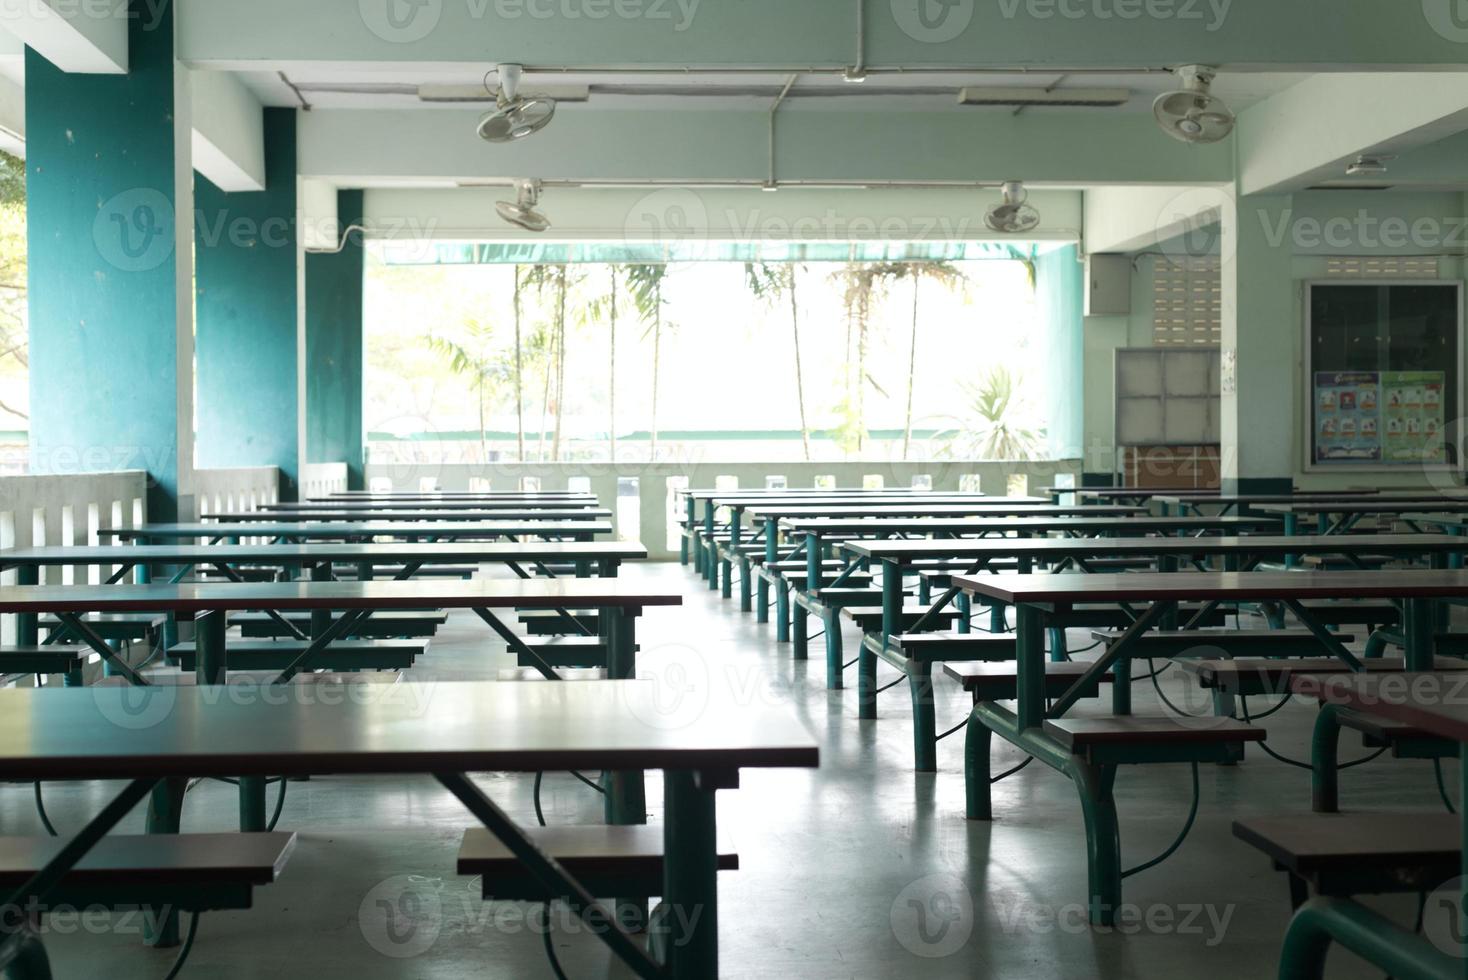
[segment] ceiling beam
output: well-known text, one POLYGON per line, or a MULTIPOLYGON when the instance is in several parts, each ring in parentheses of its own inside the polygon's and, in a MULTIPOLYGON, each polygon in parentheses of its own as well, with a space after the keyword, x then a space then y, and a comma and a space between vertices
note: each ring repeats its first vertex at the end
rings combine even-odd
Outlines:
POLYGON ((225 192, 264 191, 266 178, 264 154, 263 109, 257 98, 233 74, 218 72, 192 72, 193 168, 225 192))
MULTIPOLYGON (((68 72, 102 74, 125 74, 128 69, 128 28, 131 11, 128 0, 0 0, 0 27, 36 51, 57 67, 68 72)), ((148 20, 157 20, 160 0, 145 0, 136 13, 148 20)))
MULTIPOLYGON (((758 111, 636 110, 599 111, 568 105, 545 130, 516 144, 491 145, 476 137, 477 112, 456 110, 320 110, 301 114, 299 150, 301 173, 347 186, 369 186, 387 179, 432 182, 537 178, 589 181, 765 181, 769 175, 768 113, 758 111)), ((1015 179, 1061 186, 1231 181, 1232 145, 1190 146, 1166 138, 1149 117, 1079 112, 1023 114, 977 110, 972 114, 825 110, 797 107, 781 111, 774 175, 781 181, 928 181, 997 182, 1015 179)))
POLYGON ((1359 154, 1371 152, 1399 154, 1468 129, 1468 73, 1390 73, 1315 75, 1242 112, 1237 133, 1240 187, 1244 194, 1289 192, 1344 177, 1346 168, 1359 154))
POLYGON ((366 223, 372 238, 400 243, 467 239, 715 242, 944 241, 1001 240, 1013 236, 1025 241, 1074 241, 1080 232, 1080 192, 1038 191, 1028 201, 1041 213, 1042 223, 1036 230, 1019 237, 990 232, 983 222, 986 209, 1001 200, 998 190, 941 189, 928 191, 878 190, 855 194, 838 190, 790 189, 770 194, 754 189, 601 189, 545 188, 538 208, 553 222, 553 231, 539 236, 507 224, 496 216, 494 203, 514 197, 508 189, 470 188, 451 190, 378 189, 366 192, 366 223))
POLYGON ((361 0, 190 0, 179 5, 180 56, 192 64, 239 70, 362 64, 482 66, 507 61, 542 67, 618 67, 745 66, 784 70, 839 70, 858 62, 881 67, 1134 68, 1200 63, 1244 70, 1454 69, 1468 61, 1468 30, 1452 19, 1449 0, 1392 3, 1379 0, 1104 0, 866 0, 865 51, 857 53, 857 5, 850 0, 361 0))

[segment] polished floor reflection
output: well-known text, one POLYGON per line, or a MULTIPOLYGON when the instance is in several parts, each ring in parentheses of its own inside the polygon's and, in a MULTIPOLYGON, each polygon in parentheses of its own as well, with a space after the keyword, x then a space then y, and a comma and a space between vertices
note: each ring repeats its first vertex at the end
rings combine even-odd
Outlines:
MULTIPOLYGON (((674 681, 708 682, 719 696, 775 704, 800 716, 823 743, 820 771, 745 773, 741 789, 720 794, 720 821, 740 853, 742 869, 721 878, 723 971, 729 977, 869 978, 1273 976, 1289 911, 1284 880, 1261 855, 1233 839, 1229 823, 1240 815, 1309 810, 1309 775, 1252 750, 1242 766, 1202 770, 1202 811, 1190 838, 1169 862, 1126 881, 1124 925, 1104 934, 1084 926, 1084 843, 1076 796, 1068 780, 1036 763, 998 786, 992 825, 964 820, 960 733, 941 743, 938 774, 913 774, 909 704, 903 684, 881 695, 880 721, 857 722, 854 691, 826 692, 823 660, 795 664, 766 627, 709 593, 687 568, 649 564, 624 573, 687 592, 687 606, 650 611, 640 624, 640 663, 674 681)), ((542 948, 539 908, 479 902, 477 882, 453 875, 454 857, 468 814, 431 780, 327 777, 290 784, 280 828, 300 831, 300 845, 280 883, 258 891, 255 910, 205 915, 185 977, 464 978, 551 978, 542 948), (413 926, 391 934, 358 912, 387 902, 408 913, 413 926)), ((160 977, 172 953, 141 948, 137 918, 56 920, 46 937, 58 976, 160 977)), ((1186 766, 1123 769, 1117 784, 1126 864, 1148 859, 1172 841, 1186 814, 1191 784, 1186 766)), ((1343 776, 1345 808, 1441 810, 1430 764, 1382 759, 1343 776)), ((414 673, 414 680, 486 678, 513 661, 472 616, 455 614, 414 673)), ((627 976, 576 923, 553 911, 551 933, 571 979, 627 976)), ((599 822, 600 798, 567 774, 547 776, 542 803, 552 823, 599 822)), ((230 785, 202 782, 187 797, 183 827, 192 832, 235 827, 236 798, 230 785)), ((45 795, 52 820, 64 833, 102 805, 111 787, 94 784, 49 784, 45 795)), ((1267 720, 1271 746, 1293 758, 1307 758, 1312 706, 1289 706, 1267 720)), ((534 822, 529 777, 485 774, 478 781, 518 820, 534 822)), ((0 818, 11 833, 40 833, 28 785, 0 792, 0 818)), ((966 698, 953 684, 939 683, 940 730, 963 720, 966 698)), ((1332 977, 1378 977, 1339 951, 1332 954, 1332 977)), ((1194 712, 1205 704, 1187 693, 1173 670, 1163 689, 1194 712)), ((1156 698, 1146 682, 1136 684, 1136 710, 1153 710, 1156 698)), ((661 820, 661 786, 649 776, 651 820, 661 820)), ((1413 902, 1383 904, 1410 925, 1413 902)), ((995 770, 1022 757, 1001 746, 995 770)), ((123 829, 140 830, 139 813, 123 829)), ((1357 754, 1348 738, 1343 758, 1357 754)))

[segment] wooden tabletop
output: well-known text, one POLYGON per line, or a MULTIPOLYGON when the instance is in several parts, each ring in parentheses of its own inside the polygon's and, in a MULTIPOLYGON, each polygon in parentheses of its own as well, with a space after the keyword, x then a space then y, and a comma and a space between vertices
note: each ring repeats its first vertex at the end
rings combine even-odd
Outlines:
POLYGON ((312 501, 261 505, 260 510, 275 512, 289 511, 392 510, 478 510, 494 511, 513 510, 543 512, 576 511, 598 507, 599 502, 595 500, 515 500, 493 501, 476 498, 435 500, 419 498, 397 500, 373 499, 312 501))
POLYGON ((735 769, 745 767, 816 767, 819 763, 818 744, 789 711, 755 704, 725 705, 713 698, 689 723, 668 724, 656 684, 649 681, 607 681, 533 684, 478 682, 394 685, 368 689, 352 699, 229 698, 199 687, 0 689, 0 779, 102 779, 218 775, 397 774, 402 773, 627 769, 735 769))
POLYGON ((204 523, 152 523, 132 528, 106 528, 99 530, 99 536, 131 539, 141 537, 168 538, 276 537, 308 539, 344 539, 374 537, 403 537, 420 536, 447 539, 465 539, 528 535, 608 534, 614 530, 611 522, 549 522, 483 521, 471 523, 439 522, 409 523, 375 522, 320 522, 204 523))
MULTIPOLYGON (((1419 499, 1412 495, 1385 494, 1377 490, 1346 490, 1340 491, 1305 492, 1289 494, 1222 494, 1174 493, 1154 495, 1152 499, 1162 503, 1219 504, 1227 505, 1277 503, 1287 504, 1292 503, 1308 504, 1340 500, 1381 499, 1419 499)), ((1442 495, 1438 494, 1431 499, 1437 499, 1442 495)))
POLYGON ((986 501, 957 505, 916 503, 900 505, 886 503, 866 505, 839 504, 810 506, 801 505, 763 506, 748 507, 747 512, 754 521, 778 518, 801 519, 809 518, 856 519, 869 517, 876 518, 1042 516, 1064 515, 1110 517, 1121 517, 1146 514, 1145 508, 1114 505, 1057 505, 1046 503, 1011 502, 1003 498, 990 498, 986 501))
POLYGON ((1410 570, 1384 571, 1258 572, 1205 572, 954 576, 953 585, 973 594, 998 599, 1004 602, 1065 605, 1090 602, 1147 602, 1157 600, 1247 601, 1273 599, 1375 599, 1468 597, 1468 570, 1410 570))
POLYGON ((1370 715, 1405 724, 1444 738, 1468 743, 1468 680, 1459 672, 1408 672, 1376 675, 1340 673, 1297 676, 1291 680, 1290 689, 1295 693, 1356 709, 1370 715))
POLYGON ((510 491, 488 492, 462 491, 411 491, 407 490, 387 491, 360 490, 356 491, 336 491, 324 497, 314 497, 309 500, 398 499, 474 499, 497 500, 525 500, 529 501, 578 499, 595 502, 596 498, 593 493, 581 491, 510 491))
POLYGON ((538 578, 534 579, 291 582, 0 586, 0 613, 95 612, 128 611, 194 613, 256 609, 285 610, 354 609, 435 610, 453 608, 631 608, 681 605, 681 593, 652 590, 621 578, 538 578))
POLYGON ((333 543, 241 545, 127 545, 72 547, 53 546, 0 551, 0 569, 21 566, 67 565, 256 563, 294 565, 328 562, 433 563, 569 560, 645 560, 648 550, 639 543, 607 542, 561 542, 401 543, 333 543))
POLYGON ((1454 496, 1442 492, 1409 497, 1401 497, 1384 495, 1333 499, 1316 502, 1275 503, 1258 505, 1257 509, 1268 513, 1321 514, 1400 514, 1425 510, 1461 513, 1468 513, 1468 497, 1454 496))
POLYGON ((851 497, 861 499, 888 497, 904 498, 918 496, 946 495, 968 498, 982 498, 987 496, 980 491, 963 492, 922 490, 915 488, 886 488, 874 489, 852 488, 839 488, 828 490, 816 488, 756 489, 737 489, 731 490, 705 489, 683 489, 675 492, 680 495, 700 500, 740 497, 773 499, 811 497, 817 498, 838 497, 851 497))
POLYGON ((817 518, 783 519, 780 524, 788 530, 828 533, 920 533, 936 531, 977 533, 1010 531, 1033 533, 1063 531, 1139 533, 1224 530, 1238 531, 1259 528, 1278 529, 1279 521, 1273 518, 1222 516, 1192 517, 1163 517, 1141 516, 1119 517, 1071 516, 1060 514, 1044 517, 878 518, 855 519, 817 518))
POLYGON ((1074 493, 1101 499, 1134 497, 1139 498, 1150 498, 1165 494, 1189 493, 1205 497, 1218 492, 1206 490, 1181 490, 1177 488, 1157 488, 1079 487, 1068 488, 1060 487, 1043 487, 1040 492, 1047 494, 1058 493, 1074 493))
POLYGON ((1060 559, 1068 557, 1115 556, 1142 556, 1335 554, 1410 556, 1468 551, 1468 542, 1453 535, 1425 534, 1382 535, 1232 536, 1121 538, 980 538, 905 540, 854 540, 841 543, 842 550, 865 558, 905 563, 927 558, 972 558, 1017 556, 1060 559))
POLYGON ((453 520, 465 522, 518 521, 524 522, 547 521, 567 522, 601 520, 611 517, 611 511, 605 508, 554 509, 543 510, 532 508, 493 510, 457 510, 423 509, 397 510, 389 508, 356 509, 345 507, 336 509, 226 512, 202 515, 204 519, 228 522, 244 522, 337 521, 344 522, 367 521, 382 522, 391 521, 432 522, 453 520))

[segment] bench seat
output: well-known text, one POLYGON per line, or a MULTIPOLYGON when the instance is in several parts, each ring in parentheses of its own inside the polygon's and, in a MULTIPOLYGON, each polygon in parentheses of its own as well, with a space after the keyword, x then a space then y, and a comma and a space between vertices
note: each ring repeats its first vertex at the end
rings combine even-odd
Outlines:
MULTIPOLYGON (((1283 694, 1289 690, 1289 682, 1292 677, 1307 674, 1345 674, 1350 672, 1344 663, 1334 657, 1314 657, 1285 660, 1262 658, 1245 658, 1229 660, 1179 660, 1183 669, 1196 676, 1201 688, 1214 688, 1232 695, 1283 694)), ((1399 672, 1405 670, 1404 658, 1378 658, 1361 661, 1368 672, 1399 672)), ((1468 662, 1452 658, 1437 657, 1434 667, 1439 670, 1468 670, 1468 662)))
MULTIPOLYGON (((167 623, 167 615, 162 613, 108 613, 87 615, 81 618, 85 624, 105 640, 118 641, 133 641, 152 640, 167 623)), ((38 618, 38 628, 52 634, 63 629, 61 621, 55 615, 47 614, 38 618)))
POLYGON ((897 634, 889 639, 905 657, 914 661, 937 662, 993 662, 1012 661, 1016 658, 1017 644, 1013 634, 968 634, 946 631, 897 634))
MULTIPOLYGON (((417 658, 425 653, 425 643, 408 640, 343 640, 331 644, 313 658, 312 669, 340 671, 363 670, 399 670, 411 668, 417 658)), ((226 643, 228 671, 281 670, 293 663, 309 646, 309 641, 283 640, 245 640, 226 643)), ((193 642, 182 642, 168 649, 169 657, 177 660, 181 669, 192 673, 197 667, 197 645, 193 642)))
MULTIPOLYGON (((884 614, 880 605, 872 606, 857 605, 844 607, 841 612, 851 619, 865 634, 881 629, 884 614)), ((900 613, 897 626, 899 630, 910 629, 929 613, 930 606, 908 604, 904 606, 900 613)), ((950 608, 946 608, 930 616, 929 622, 936 629, 944 629, 951 628, 960 616, 959 612, 950 608)))
POLYGON ((1253 818, 1233 822, 1233 835, 1268 856, 1276 868, 1290 873, 1293 904, 1297 905, 1305 898, 1303 884, 1309 884, 1320 896, 1345 897, 1361 894, 1430 892, 1461 873, 1462 818, 1442 812, 1401 813, 1318 814, 1253 818))
POLYGON ((575 628, 570 621, 573 619, 592 634, 598 633, 600 617, 598 612, 593 610, 566 610, 570 615, 570 619, 555 610, 537 610, 521 610, 516 617, 527 632, 533 635, 552 635, 560 633, 575 633, 575 628))
MULTIPOLYGON (((607 664, 607 645, 602 638, 595 636, 560 635, 556 636, 524 638, 522 642, 551 668, 605 668, 607 664)), ((537 665, 537 659, 520 652, 517 656, 518 666, 533 668, 537 665)))
POLYGON ((1400 623, 1400 611, 1396 605, 1388 601, 1353 600, 1341 601, 1306 599, 1300 604, 1321 623, 1337 626, 1345 625, 1384 626, 1400 623))
POLYGON ((80 671, 94 652, 85 644, 56 644, 47 645, 0 646, 0 674, 22 674, 65 675, 80 671))
POLYGON ((1243 743, 1263 740, 1267 734, 1264 729, 1228 718, 1210 717, 1203 723, 1186 723, 1173 717, 1132 715, 1090 718, 1066 717, 1045 720, 1044 731, 1072 753, 1096 764, 1120 764, 1203 761, 1216 762, 1235 760, 1243 743))
MULTIPOLYGON (((164 906, 191 912, 250 908, 253 888, 273 883, 282 871, 296 843, 295 833, 264 833, 109 835, 101 839, 45 898, 49 906, 164 906)), ((65 837, 0 836, 0 887, 12 892, 31 878, 70 841, 65 837)))
MULTIPOLYGON (((1209 661, 1220 658, 1208 655, 1219 651, 1228 655, 1246 655, 1277 657, 1297 656, 1303 653, 1318 653, 1324 650, 1317 638, 1307 630, 1152 630, 1138 638, 1133 649, 1137 655, 1185 659, 1191 657, 1208 656, 1209 661)), ((1123 635, 1118 631, 1094 630, 1091 637, 1109 645, 1123 635)), ((1356 639, 1352 635, 1332 634, 1339 643, 1350 644, 1356 639)))
MULTIPOLYGON (((346 637, 390 639, 411 637, 424 638, 433 636, 447 621, 447 613, 440 611, 378 611, 348 632, 346 637)), ((282 624, 264 612, 246 612, 230 615, 229 624, 239 627, 243 636, 260 638, 286 636, 287 632, 282 624)), ((282 612, 281 617, 305 633, 310 631, 310 613, 282 612)))
MULTIPOLYGON (((548 679, 538 670, 532 667, 504 668, 497 672, 496 681, 508 683, 544 681, 548 679)), ((572 681, 605 680, 609 676, 605 668, 561 668, 556 670, 559 680, 572 681)))
MULTIPOLYGON (((963 662, 959 663, 945 663, 944 672, 959 682, 964 689, 972 694, 975 702, 1015 700, 1017 696, 1017 665, 1010 663, 963 662)), ((1045 689, 1047 697, 1056 697, 1065 694, 1085 673, 1091 665, 1079 662, 1046 663, 1045 689)), ((1081 697, 1098 697, 1100 683, 1113 680, 1108 671, 1084 689, 1081 697)))
MULTIPOLYGON (((661 826, 637 825, 624 826, 591 825, 523 828, 529 839, 597 897, 646 898, 662 894, 664 887, 664 832, 661 826)), ((526 901, 542 902, 554 898, 515 859, 509 850, 486 829, 475 828, 465 831, 457 861, 457 874, 482 876, 482 895, 485 900, 526 901)), ((721 842, 718 849, 717 870, 738 870, 738 854, 721 842)))

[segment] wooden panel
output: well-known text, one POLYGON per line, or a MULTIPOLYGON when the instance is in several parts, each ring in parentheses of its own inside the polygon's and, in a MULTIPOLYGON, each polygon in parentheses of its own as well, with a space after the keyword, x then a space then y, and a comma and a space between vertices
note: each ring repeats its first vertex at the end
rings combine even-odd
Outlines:
POLYGON ((1126 486, 1149 489, 1217 489, 1221 483, 1221 469, 1218 446, 1152 446, 1148 447, 1125 447, 1123 454, 1123 479, 1126 486))
POLYGON ((174 545, 23 548, 0 551, 0 567, 12 568, 21 565, 144 564, 199 564, 236 563, 293 564, 329 562, 371 562, 375 564, 430 562, 440 564, 515 561, 601 559, 638 560, 646 558, 646 548, 636 543, 606 542, 563 543, 559 542, 487 542, 483 543, 318 543, 302 545, 174 545))
POLYGON ((484 521, 471 523, 434 522, 420 523, 369 522, 357 523, 343 522, 181 523, 147 524, 137 528, 104 528, 99 531, 99 537, 133 538, 144 536, 151 538, 279 537, 306 539, 333 539, 418 536, 452 540, 527 535, 609 534, 613 531, 612 523, 603 521, 557 522, 484 521))
MULTIPOLYGON (((86 853, 65 879, 67 885, 143 884, 153 882, 210 884, 225 881, 253 884, 273 883, 296 844, 295 833, 261 833, 118 835, 106 836, 86 853)), ((69 842, 67 837, 0 837, 0 887, 15 889, 41 868, 69 842)))
POLYGON ((224 522, 254 522, 331 521, 340 522, 373 521, 377 522, 390 521, 430 522, 450 520, 464 522, 499 521, 552 521, 571 522, 608 519, 612 513, 603 507, 568 510, 511 509, 499 510, 465 510, 461 511, 370 509, 337 508, 328 510, 292 510, 225 512, 204 515, 206 519, 224 522))
POLYGON ((1115 556, 1309 555, 1375 554, 1397 556, 1418 556, 1468 551, 1468 542, 1458 536, 1439 534, 1372 535, 1244 536, 1113 538, 1010 538, 907 540, 852 540, 840 545, 843 551, 875 560, 895 560, 905 563, 934 558, 967 559, 1025 557, 1049 558, 1115 556))

